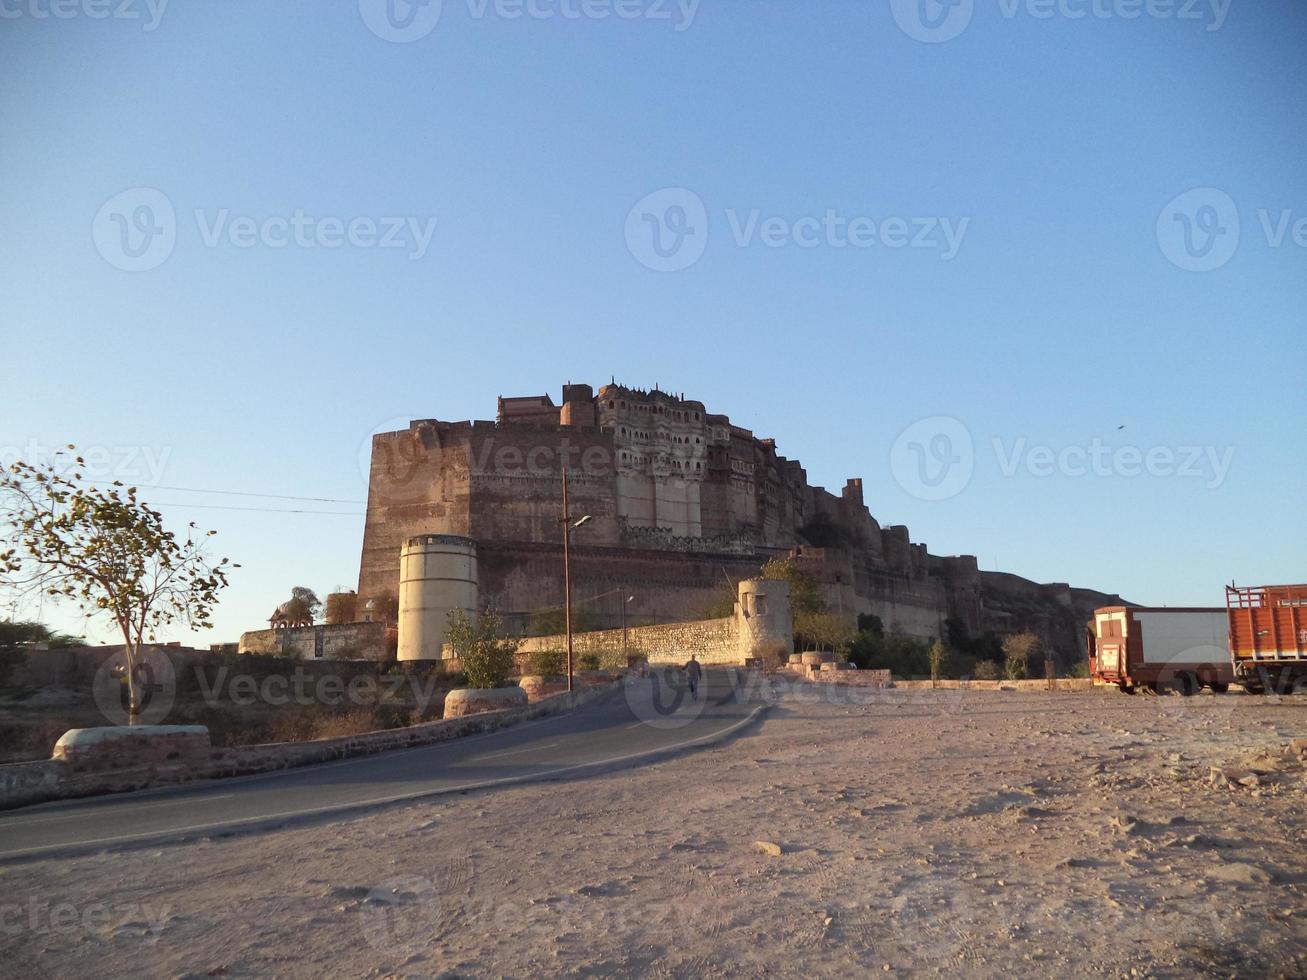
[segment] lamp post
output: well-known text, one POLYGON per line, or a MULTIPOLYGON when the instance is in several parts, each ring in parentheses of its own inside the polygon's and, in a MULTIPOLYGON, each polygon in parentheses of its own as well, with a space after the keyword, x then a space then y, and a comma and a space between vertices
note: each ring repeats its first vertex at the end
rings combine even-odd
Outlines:
POLYGON ((623 646, 623 656, 629 658, 627 620, 627 605, 635 599, 635 595, 629 595, 621 600, 621 615, 623 646))
POLYGON ((565 616, 567 675, 567 689, 569 693, 573 692, 574 686, 572 616, 571 604, 570 533, 571 529, 581 527, 591 519, 590 515, 584 515, 574 522, 570 514, 568 488, 568 474, 565 467, 562 472, 562 515, 565 586, 565 616))

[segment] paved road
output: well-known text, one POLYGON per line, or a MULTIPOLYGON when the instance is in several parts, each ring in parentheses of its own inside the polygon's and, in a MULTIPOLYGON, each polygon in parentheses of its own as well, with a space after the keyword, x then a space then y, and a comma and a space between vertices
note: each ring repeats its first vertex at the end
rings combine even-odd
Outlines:
POLYGON ((745 702, 726 671, 709 671, 699 699, 694 701, 652 678, 638 681, 606 699, 579 711, 523 724, 497 732, 426 746, 279 772, 205 782, 189 786, 51 803, 0 813, 0 861, 198 837, 281 825, 294 820, 320 818, 407 799, 544 779, 563 780, 630 765, 720 739, 744 729, 762 708, 745 702))

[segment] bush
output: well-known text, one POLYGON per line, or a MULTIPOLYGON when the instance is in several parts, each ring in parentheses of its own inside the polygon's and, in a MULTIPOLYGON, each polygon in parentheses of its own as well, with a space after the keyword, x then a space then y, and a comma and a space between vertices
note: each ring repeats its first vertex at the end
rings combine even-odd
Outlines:
POLYGON ((527 672, 532 675, 547 676, 557 676, 567 674, 567 660, 565 651, 555 650, 543 650, 530 653, 527 659, 527 672))
POLYGON ((893 675, 901 678, 930 677, 929 643, 899 634, 882 635, 864 631, 854 639, 850 647, 849 660, 860 669, 889 669, 893 675))
POLYGON ((598 654, 592 652, 582 654, 579 659, 580 668, 583 670, 596 670, 600 669, 601 659, 598 654))
POLYGON ((502 687, 507 685, 515 667, 514 657, 517 642, 501 638, 501 620, 492 610, 487 610, 474 620, 458 609, 449 612, 448 640, 456 657, 460 659, 470 687, 481 689, 502 687))
POLYGON ((1025 632, 1006 636, 1002 642, 1002 648, 1005 656, 1004 671, 1006 677, 1010 680, 1027 678, 1031 660, 1042 650, 1042 642, 1038 636, 1032 633, 1025 632))
POLYGON ((999 676, 998 664, 990 660, 980 660, 976 662, 974 673, 974 678, 978 680, 997 680, 999 676))

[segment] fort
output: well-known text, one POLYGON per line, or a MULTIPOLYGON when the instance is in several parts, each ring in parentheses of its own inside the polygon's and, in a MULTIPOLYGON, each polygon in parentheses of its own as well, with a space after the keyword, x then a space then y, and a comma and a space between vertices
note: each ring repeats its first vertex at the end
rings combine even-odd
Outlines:
POLYGON ((864 503, 861 479, 849 479, 838 495, 809 484, 802 465, 780 454, 774 440, 758 437, 697 401, 659 390, 568 383, 557 405, 550 396, 500 397, 495 421, 413 420, 407 429, 374 435, 358 591, 359 619, 391 622, 399 611, 401 551, 414 535, 451 535, 474 541, 480 605, 494 605, 511 631, 524 632, 531 615, 563 605, 562 476, 568 474, 571 514, 591 518, 570 538, 575 605, 593 628, 704 621, 770 558, 789 557, 817 579, 830 609, 852 621, 861 614, 878 615, 886 629, 924 638, 943 636, 949 619, 972 635, 1034 630, 1066 661, 1079 655, 1081 629, 1096 607, 1121 603, 1121 597, 1059 583, 1039 584, 1011 574, 979 570, 975 556, 933 556, 901 526, 880 526, 864 503))

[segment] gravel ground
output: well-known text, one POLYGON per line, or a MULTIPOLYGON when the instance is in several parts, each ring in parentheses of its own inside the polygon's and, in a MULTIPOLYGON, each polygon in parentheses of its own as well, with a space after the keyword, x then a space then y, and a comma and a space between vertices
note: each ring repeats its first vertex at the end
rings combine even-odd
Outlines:
POLYGON ((830 690, 799 685, 782 694, 759 727, 723 746, 619 774, 435 800, 339 822, 153 849, 37 862, 0 869, 0 973, 16 976, 414 977, 447 975, 704 976, 842 976, 865 972, 925 976, 1221 976, 1307 976, 1307 854, 1302 847, 1307 776, 1292 739, 1307 737, 1307 698, 1130 697, 1114 692, 1062 693, 830 690))

